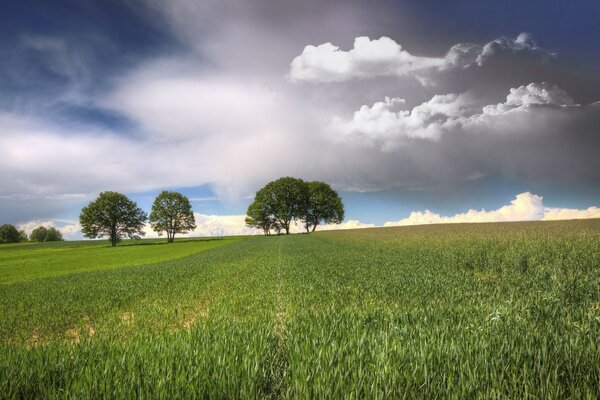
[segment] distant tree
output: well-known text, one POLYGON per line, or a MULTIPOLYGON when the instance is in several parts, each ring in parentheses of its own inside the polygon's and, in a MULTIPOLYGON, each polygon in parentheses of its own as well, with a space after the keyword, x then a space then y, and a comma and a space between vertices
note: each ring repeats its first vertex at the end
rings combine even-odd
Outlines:
POLYGON ((33 229, 30 235, 30 240, 32 241, 43 242, 46 240, 47 232, 47 228, 43 226, 36 227, 38 228, 33 229))
POLYGON ((17 243, 19 240, 19 233, 18 231, 13 225, 9 224, 5 224, 1 226, 0 227, 0 243, 17 243))
POLYGON ((117 192, 108 191, 100 193, 97 199, 91 202, 87 206, 83 208, 80 214, 80 218, 81 230, 85 237, 92 238, 108 237, 113 247, 124 237, 138 239, 144 235, 143 228, 147 219, 146 213, 138 207, 136 203, 122 194, 117 192))
POLYGON ((273 222, 278 224, 285 233, 289 235, 290 225, 295 219, 302 217, 308 198, 308 190, 306 184, 303 180, 291 177, 284 177, 268 183, 261 191, 267 206, 268 214, 272 216, 273 222))
POLYGON ((18 229, 19 237, 18 241, 21 242, 26 242, 28 241, 28 237, 26 232, 22 229, 20 229, 19 231, 18 229))
POLYGON ((168 243, 173 242, 176 233, 184 234, 196 228, 195 220, 189 199, 180 193, 167 191, 162 191, 157 197, 154 202, 152 208, 149 221, 153 229, 161 235, 165 231, 167 234, 168 243))
POLYGON ((49 227, 47 230, 47 234, 45 240, 46 241, 48 242, 53 241, 63 241, 64 239, 61 232, 59 231, 54 227, 49 227))
POLYGON ((314 181, 306 183, 308 190, 308 199, 304 213, 301 219, 307 232, 315 231, 317 225, 324 223, 327 224, 338 224, 342 222, 344 218, 344 208, 342 200, 336 191, 332 189, 330 185, 324 182, 314 181))
POLYGON ((253 202, 249 206, 247 210, 247 215, 245 222, 247 226, 261 229, 265 235, 270 235, 270 230, 272 229, 275 222, 270 210, 265 190, 260 189, 257 193, 253 202))

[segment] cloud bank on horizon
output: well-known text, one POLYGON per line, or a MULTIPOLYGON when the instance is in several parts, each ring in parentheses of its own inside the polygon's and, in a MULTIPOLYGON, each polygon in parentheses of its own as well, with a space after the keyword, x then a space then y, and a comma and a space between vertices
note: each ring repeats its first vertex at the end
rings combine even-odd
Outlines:
MULTIPOLYGON (((0 171, 0 205, 2 220, 18 223, 59 219, 104 189, 130 193, 210 184, 219 198, 244 199, 269 180, 285 175, 328 181, 340 190, 352 192, 450 187, 458 196, 466 182, 500 179, 513 184, 511 195, 541 182, 577 196, 577 188, 600 186, 600 81, 595 73, 600 61, 587 55, 581 36, 568 41, 532 21, 531 34, 507 20, 500 34, 471 23, 482 15, 462 15, 464 30, 457 24, 444 36, 433 28, 444 17, 435 7, 420 9, 420 3, 400 5, 334 1, 327 5, 311 0, 301 6, 266 0, 257 2, 131 0, 104 8, 91 4, 82 8, 64 0, 66 12, 57 17, 50 5, 40 4, 38 12, 47 14, 47 26, 16 18, 0 36, 0 171), (572 55, 583 54, 589 65, 584 65, 572 55)), ((206 219, 207 232, 236 232, 226 222, 206 219)), ((479 209, 486 204, 465 194, 471 208, 479 209)), ((573 8, 583 25, 590 10, 573 8)), ((347 222, 362 224, 360 212, 347 222)), ((432 213, 418 218, 437 218, 432 213)))

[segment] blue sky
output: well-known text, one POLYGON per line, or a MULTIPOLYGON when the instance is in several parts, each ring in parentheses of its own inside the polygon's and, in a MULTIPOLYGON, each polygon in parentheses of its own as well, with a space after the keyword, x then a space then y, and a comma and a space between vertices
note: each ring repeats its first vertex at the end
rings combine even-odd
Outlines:
MULTIPOLYGON (((148 210, 155 195, 163 189, 178 190, 190 197, 196 213, 217 216, 243 215, 253 193, 269 180, 287 175, 327 181, 340 191, 345 202, 347 219, 377 225, 409 217, 412 211, 430 210, 440 216, 452 216, 470 210, 495 210, 512 203, 521 192, 543 197, 543 208, 579 210, 581 216, 596 216, 587 209, 600 205, 600 74, 600 3, 591 1, 474 1, 304 2, 300 3, 219 1, 106 0, 102 1, 7 1, 0 3, 0 141, 0 221, 28 226, 40 222, 62 226, 76 222, 80 208, 104 190, 122 190, 148 210)), ((517 220, 534 214, 514 215, 517 220)))

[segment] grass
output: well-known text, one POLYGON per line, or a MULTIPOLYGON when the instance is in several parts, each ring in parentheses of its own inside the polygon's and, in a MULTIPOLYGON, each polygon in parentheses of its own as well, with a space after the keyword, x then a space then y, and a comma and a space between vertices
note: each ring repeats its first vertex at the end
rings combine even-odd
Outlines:
MULTIPOLYGON (((600 398, 600 220, 579 221, 430 226, 343 231, 281 237, 256 237, 159 263, 18 281, 0 286, 0 398, 458 398, 600 398)), ((127 246, 133 250, 167 246, 127 246)))
POLYGON ((166 243, 164 239, 154 239, 138 241, 132 240, 126 240, 116 248, 112 248, 106 240, 88 241, 8 244, 0 246, 0 284, 4 284, 95 270, 104 270, 160 262, 173 259, 185 257, 191 254, 220 246, 239 240, 238 238, 218 239, 180 239, 173 245, 166 243))

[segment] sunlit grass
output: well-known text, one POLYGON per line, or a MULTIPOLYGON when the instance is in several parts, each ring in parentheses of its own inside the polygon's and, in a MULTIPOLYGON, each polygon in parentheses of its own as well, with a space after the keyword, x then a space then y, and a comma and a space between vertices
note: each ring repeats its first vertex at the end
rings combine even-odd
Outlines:
POLYGON ((594 398, 600 397, 600 220, 560 222, 430 226, 331 232, 296 236, 250 238, 183 258, 147 265, 81 273, 0 285, 0 397, 81 398, 149 397, 154 398, 594 398))
POLYGON ((184 257, 197 252, 213 248, 239 240, 235 238, 221 239, 179 239, 175 242, 170 244, 163 239, 129 240, 123 241, 118 247, 114 248, 105 240, 89 241, 9 244, 0 246, 0 284, 4 284, 41 278, 95 270, 104 270, 129 266, 154 263, 172 259, 184 257))

